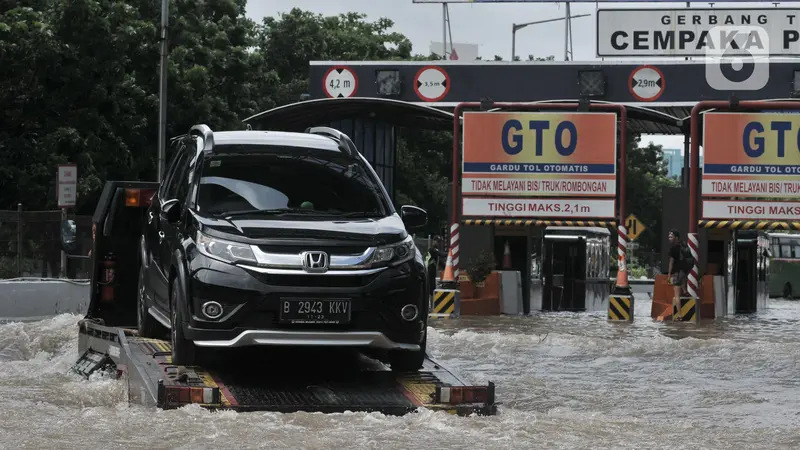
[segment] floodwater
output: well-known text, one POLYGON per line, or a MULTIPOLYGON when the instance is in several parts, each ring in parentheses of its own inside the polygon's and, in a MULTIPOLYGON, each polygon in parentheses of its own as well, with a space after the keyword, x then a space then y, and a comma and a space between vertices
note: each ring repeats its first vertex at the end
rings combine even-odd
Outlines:
POLYGON ((517 449, 550 448, 584 449, 797 448, 800 444, 800 302, 770 301, 770 309, 754 317, 737 317, 698 326, 691 324, 657 323, 649 319, 650 302, 641 301, 636 304, 637 320, 632 324, 607 323, 603 315, 557 313, 527 317, 473 318, 435 322, 429 333, 430 353, 474 383, 496 382, 500 410, 496 417, 462 417, 424 411, 397 418, 365 413, 333 414, 299 414, 211 412, 195 407, 164 411, 126 404, 124 383, 113 380, 82 381, 67 372, 77 356, 76 316, 64 315, 37 322, 0 325, 0 448, 140 448, 210 449, 215 448, 332 449, 517 449))

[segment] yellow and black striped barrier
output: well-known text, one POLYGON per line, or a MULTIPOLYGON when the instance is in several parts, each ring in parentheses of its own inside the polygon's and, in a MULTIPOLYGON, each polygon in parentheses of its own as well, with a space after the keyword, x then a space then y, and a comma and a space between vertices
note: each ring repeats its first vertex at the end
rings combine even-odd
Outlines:
POLYGON ((625 321, 632 322, 634 317, 633 304, 634 306, 634 300, 632 296, 622 295, 611 295, 609 298, 608 319, 612 321, 625 321))
POLYGON ((680 297, 680 307, 673 305, 673 321, 690 322, 698 323, 699 317, 697 303, 697 299, 690 297, 680 297))
POLYGON ((615 227, 616 221, 578 221, 568 220, 564 221, 554 220, 539 220, 517 219, 466 219, 461 222, 465 225, 504 226, 567 226, 590 227, 607 227, 605 228, 615 227))
POLYGON ((757 230, 800 230, 800 222, 752 221, 754 220, 702 220, 697 223, 701 228, 722 229, 757 230))
POLYGON ((460 311, 459 304, 460 296, 458 290, 450 289, 435 289, 433 295, 432 307, 429 317, 443 318, 444 317, 457 317, 460 311))

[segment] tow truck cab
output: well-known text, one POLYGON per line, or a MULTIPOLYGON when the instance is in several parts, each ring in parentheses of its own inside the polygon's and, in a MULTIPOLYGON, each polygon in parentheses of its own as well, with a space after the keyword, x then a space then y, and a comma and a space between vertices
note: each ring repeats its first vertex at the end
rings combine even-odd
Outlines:
MULTIPOLYGON (((328 367, 313 367, 314 361, 293 371, 289 360, 282 360, 277 371, 273 359, 265 370, 259 370, 263 364, 257 358, 206 367, 173 365, 170 341, 153 337, 140 337, 136 329, 139 266, 141 262, 140 239, 147 220, 147 210, 159 183, 107 181, 92 218, 91 279, 90 296, 87 314, 79 323, 79 358, 72 371, 87 377, 97 371, 128 380, 129 402, 164 408, 176 408, 192 402, 211 409, 330 412, 357 411, 377 411, 389 414, 405 414, 421 407, 464 415, 473 414, 492 415, 497 411, 493 383, 483 386, 471 386, 441 364, 426 357, 422 368, 416 372, 394 373, 380 363, 360 355, 350 368, 338 361, 320 361, 328 367)), ((66 223, 62 227, 62 247, 69 252, 74 241, 74 224, 66 223)))

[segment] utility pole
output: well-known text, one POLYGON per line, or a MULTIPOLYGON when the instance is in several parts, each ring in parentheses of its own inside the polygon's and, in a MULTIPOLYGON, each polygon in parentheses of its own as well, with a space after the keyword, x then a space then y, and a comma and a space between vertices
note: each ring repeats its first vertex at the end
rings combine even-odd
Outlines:
POLYGON ((166 131, 167 109, 167 86, 168 64, 168 28, 169 6, 169 0, 162 0, 161 28, 160 72, 159 95, 159 128, 157 181, 161 182, 164 174, 165 157, 166 149, 166 131))
POLYGON ((512 24, 512 50, 511 61, 514 61, 516 56, 516 47, 515 45, 516 41, 515 37, 517 31, 523 28, 533 25, 552 22, 570 19, 590 16, 590 14, 582 14, 580 15, 568 16, 557 18, 543 20, 520 24, 512 24))

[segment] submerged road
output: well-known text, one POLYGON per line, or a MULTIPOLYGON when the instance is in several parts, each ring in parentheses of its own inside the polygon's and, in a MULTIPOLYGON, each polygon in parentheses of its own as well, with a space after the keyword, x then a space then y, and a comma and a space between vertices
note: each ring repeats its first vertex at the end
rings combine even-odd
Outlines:
POLYGON ((520 449, 543 448, 593 449, 798 448, 800 444, 800 302, 772 300, 768 311, 753 317, 736 317, 698 326, 690 324, 656 323, 649 319, 650 301, 637 301, 635 324, 608 323, 603 315, 557 313, 527 317, 466 318, 436 322, 430 330, 429 352, 472 382, 496 381, 501 405, 498 417, 463 417, 425 411, 397 418, 365 413, 340 414, 212 413, 195 406, 167 412, 127 405, 122 381, 98 380, 82 381, 67 373, 77 356, 76 315, 62 315, 41 321, 0 325, 0 448, 149 448, 402 449, 520 449))

